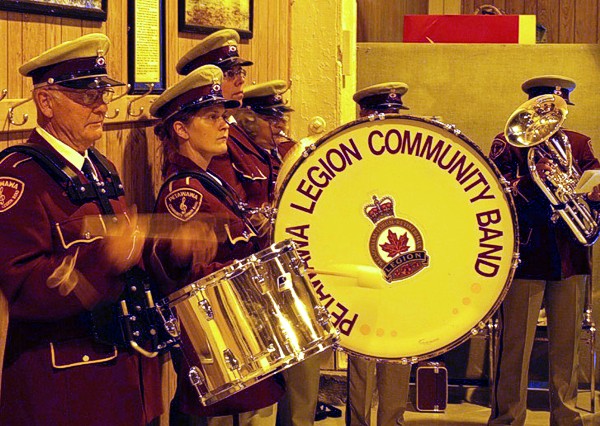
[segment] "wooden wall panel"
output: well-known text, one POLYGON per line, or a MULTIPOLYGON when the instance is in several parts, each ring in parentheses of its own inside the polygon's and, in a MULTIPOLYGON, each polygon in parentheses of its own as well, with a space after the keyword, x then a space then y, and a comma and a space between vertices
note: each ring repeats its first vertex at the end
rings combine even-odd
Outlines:
POLYGON ((400 42, 403 38, 403 33, 404 15, 409 14, 428 14, 428 0, 397 0, 393 1, 385 0, 358 0, 357 5, 357 42, 400 42))
POLYGON ((560 1, 558 9, 558 39, 560 43, 574 43, 575 35, 575 9, 574 5, 566 1, 560 1))
POLYGON ((598 0, 578 0, 575 6, 574 40, 575 40, 579 43, 597 43, 598 39, 598 19, 595 18, 598 16, 598 0))
POLYGON ((532 14, 537 15, 537 22, 545 27, 547 31, 547 43, 596 43, 600 40, 598 0, 505 0, 462 0, 462 13, 467 14, 473 13, 475 9, 483 4, 492 4, 510 14, 532 14))
POLYGON ((525 12, 525 5, 526 1, 524 0, 506 0, 505 2, 504 11, 508 14, 524 14, 525 12))
MULTIPOLYGON (((537 15, 537 22, 547 28, 547 43, 597 43, 600 38, 598 0, 462 0, 460 9, 463 14, 472 14, 476 9, 485 4, 491 4, 508 14, 532 14, 537 15)), ((442 13, 444 0, 420 0, 416 1, 400 0, 391 1, 385 0, 358 0, 357 5, 358 9, 357 42, 402 42, 403 18, 406 14, 442 13)))
MULTIPOLYGON (((58 44, 92 32, 107 33, 113 44, 107 55, 110 73, 122 81, 127 81, 128 75, 127 28, 127 0, 109 0, 108 5, 108 20, 104 22, 0 11, 0 91, 5 88, 9 89, 8 99, 22 99, 30 96, 31 82, 18 73, 19 66, 43 51, 58 44)), ((126 124, 107 126, 104 137, 96 145, 110 157, 124 175, 123 180, 130 185, 131 200, 137 202, 141 211, 152 209, 154 195, 160 184, 160 167, 159 143, 153 133, 151 121, 139 121, 126 124), (147 158, 143 163, 138 158, 147 158)), ((266 1, 255 1, 254 20, 254 37, 250 40, 243 40, 240 46, 240 54, 256 63, 249 70, 248 84, 253 81, 260 82, 273 79, 289 80, 289 51, 290 5, 288 0, 270 0, 266 1)), ((166 72, 167 87, 182 78, 175 73, 175 66, 179 58, 206 35, 200 34, 178 33, 178 0, 165 0, 166 72)), ((13 125, 10 133, 0 132, 0 148, 25 141, 30 131, 19 132, 13 125)), ((17 108, 16 118, 21 119, 17 108)))

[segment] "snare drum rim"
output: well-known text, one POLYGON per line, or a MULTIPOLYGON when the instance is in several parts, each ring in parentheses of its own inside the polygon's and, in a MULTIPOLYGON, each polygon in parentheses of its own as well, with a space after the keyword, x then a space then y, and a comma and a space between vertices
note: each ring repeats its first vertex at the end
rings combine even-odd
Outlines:
POLYGON ((190 283, 168 295, 160 303, 161 306, 174 305, 183 301, 190 297, 192 297, 198 292, 212 285, 216 282, 218 282, 226 277, 226 270, 232 269, 232 265, 229 265, 212 273, 204 277, 190 283))
MULTIPOLYGON (((304 161, 331 138, 348 129, 366 122, 372 122, 377 120, 402 119, 429 124, 451 133, 473 149, 480 159, 488 165, 496 176, 497 180, 503 189, 504 198, 508 205, 514 230, 513 255, 511 261, 510 270, 499 296, 494 304, 477 324, 456 340, 436 350, 408 358, 383 358, 369 356, 343 347, 340 340, 337 344, 337 349, 356 357, 379 362, 392 363, 414 363, 441 355, 457 347, 474 335, 471 331, 479 327, 483 329, 486 323, 491 319, 502 303, 512 283, 519 260, 519 230, 515 205, 510 186, 497 167, 484 153, 479 146, 472 141, 463 133, 453 125, 444 123, 438 120, 403 114, 380 114, 361 118, 345 124, 327 133, 307 148, 296 160, 284 178, 276 194, 273 203, 275 211, 279 212, 279 206, 284 191, 292 177, 304 161)), ((275 226, 272 226, 271 239, 275 240, 275 226)), ((277 224, 277 216, 274 223, 277 224)))
POLYGON ((158 304, 160 306, 168 306, 175 305, 193 296, 198 292, 214 285, 222 280, 226 279, 231 276, 236 274, 238 270, 242 272, 246 270, 249 265, 264 258, 266 254, 285 252, 294 250, 296 246, 292 239, 287 239, 273 244, 268 247, 257 252, 245 258, 235 260, 230 264, 177 290, 161 300, 158 304))

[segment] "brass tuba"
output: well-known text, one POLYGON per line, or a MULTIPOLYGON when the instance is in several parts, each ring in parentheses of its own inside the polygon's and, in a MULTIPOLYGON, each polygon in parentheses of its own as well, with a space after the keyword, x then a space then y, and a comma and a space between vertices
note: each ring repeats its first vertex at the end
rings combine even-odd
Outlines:
POLYGON ((590 208, 583 195, 575 193, 575 189, 580 178, 580 174, 573 164, 571 147, 568 138, 560 129, 568 113, 566 101, 561 97, 554 94, 548 94, 535 97, 522 104, 509 118, 506 124, 504 133, 508 142, 512 145, 521 148, 530 148, 527 157, 528 165, 532 178, 549 200, 553 213, 552 220, 556 221, 560 217, 564 220, 580 243, 587 246, 592 245, 597 239, 600 231, 598 214, 590 208), (552 170, 545 175, 539 175, 536 166, 537 162, 544 157, 552 161, 552 170))

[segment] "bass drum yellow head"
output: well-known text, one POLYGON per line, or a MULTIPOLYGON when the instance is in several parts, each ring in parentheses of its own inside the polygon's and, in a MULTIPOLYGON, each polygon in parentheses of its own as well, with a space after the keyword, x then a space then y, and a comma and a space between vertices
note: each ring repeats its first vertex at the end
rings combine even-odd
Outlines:
POLYGON ((500 180, 498 171, 475 144, 451 126, 435 121, 410 116, 388 115, 383 119, 355 121, 339 128, 319 140, 311 147, 296 150, 286 158, 278 184, 277 215, 273 233, 274 241, 293 239, 307 265, 313 269, 312 282, 321 302, 328 310, 341 334, 341 346, 348 352, 384 360, 413 362, 440 354, 459 344, 477 331, 499 306, 510 284, 517 261, 518 241, 513 200, 500 180))

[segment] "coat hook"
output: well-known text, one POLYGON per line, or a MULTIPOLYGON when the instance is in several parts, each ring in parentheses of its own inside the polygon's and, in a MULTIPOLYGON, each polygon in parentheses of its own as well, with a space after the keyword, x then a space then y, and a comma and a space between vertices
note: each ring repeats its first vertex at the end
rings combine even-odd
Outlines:
POLYGON ((20 122, 15 122, 14 119, 14 109, 32 100, 32 98, 28 98, 26 99, 21 101, 11 106, 8 110, 8 116, 9 122, 13 125, 17 126, 21 126, 25 124, 28 120, 29 117, 27 113, 23 113, 23 120, 20 122))
POLYGON ((142 115, 144 110, 143 106, 139 108, 139 113, 133 113, 133 109, 132 107, 134 103, 149 95, 150 95, 154 88, 154 83, 150 83, 148 86, 148 91, 132 100, 129 102, 127 111, 129 116, 134 117, 138 117, 142 115))
POLYGON ((8 91, 7 89, 3 89, 0 96, 0 101, 2 101, 5 97, 6 99, 7 93, 8 95, 8 91))
MULTIPOLYGON (((122 98, 127 95, 131 87, 131 83, 126 85, 126 90, 121 94, 117 96, 112 99, 111 103, 116 101, 117 100, 122 98)), ((117 108, 116 108, 113 115, 108 115, 108 113, 105 114, 105 118, 108 119, 112 119, 116 118, 119 114, 121 109, 117 108)))

